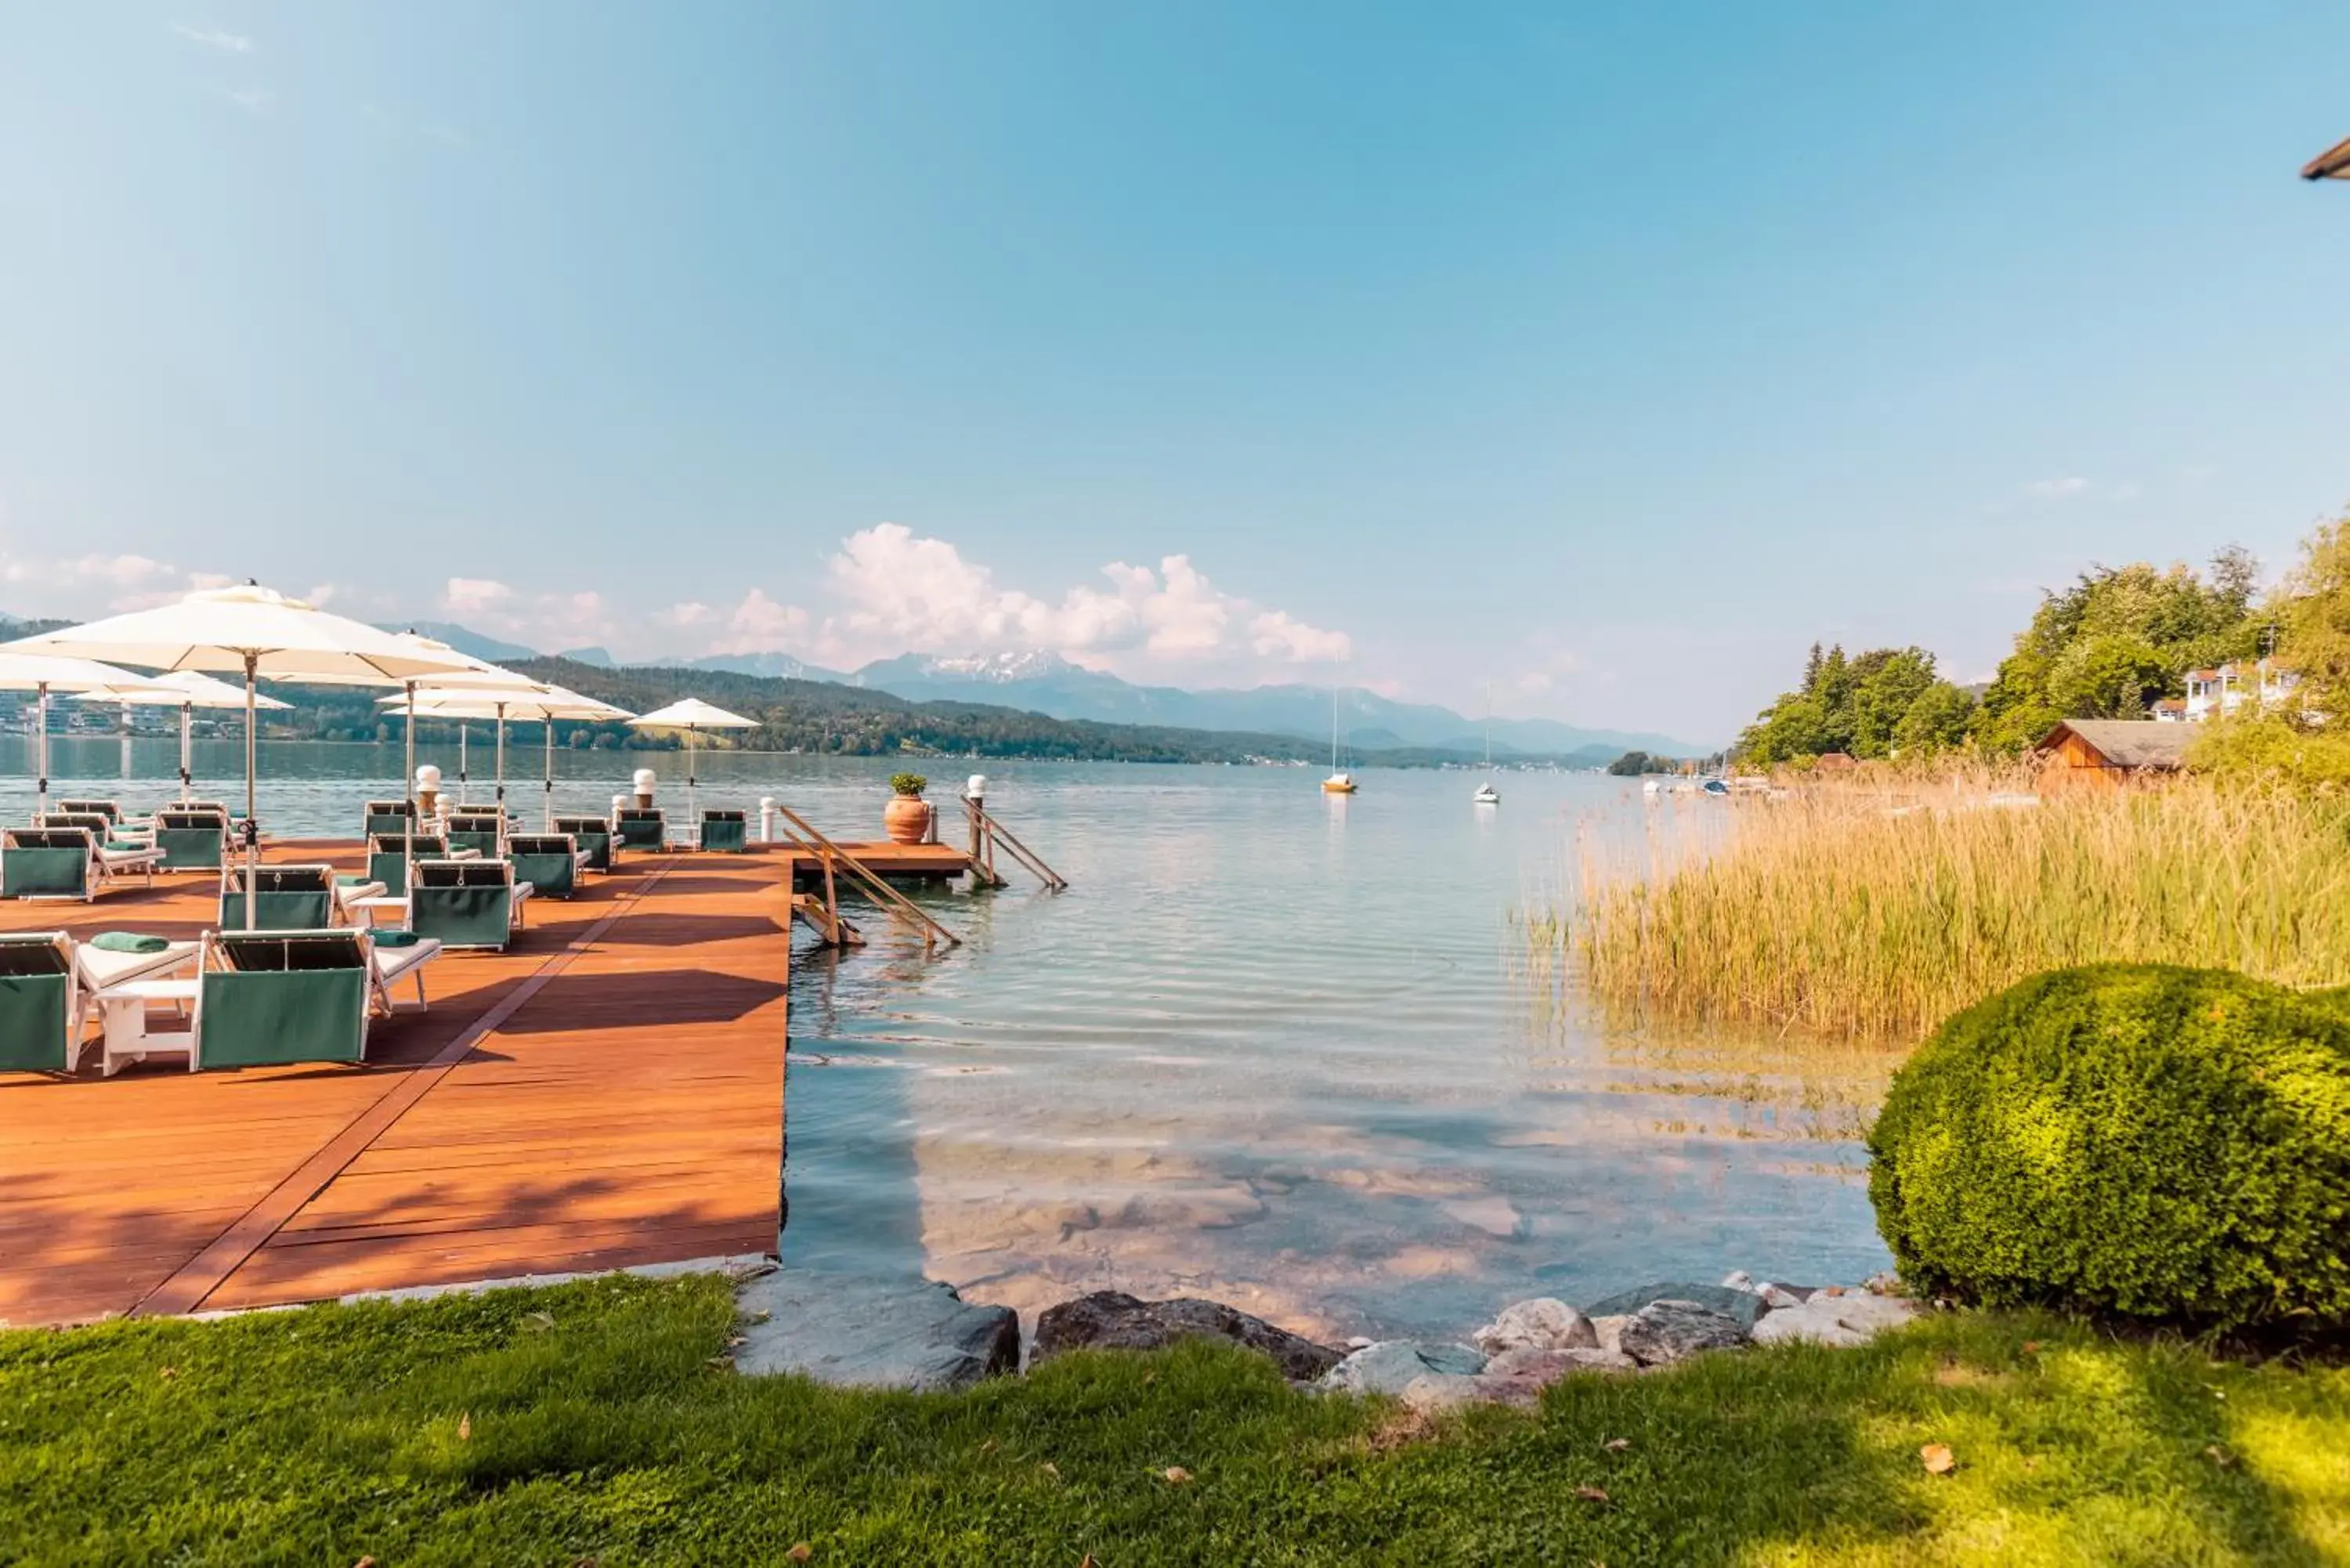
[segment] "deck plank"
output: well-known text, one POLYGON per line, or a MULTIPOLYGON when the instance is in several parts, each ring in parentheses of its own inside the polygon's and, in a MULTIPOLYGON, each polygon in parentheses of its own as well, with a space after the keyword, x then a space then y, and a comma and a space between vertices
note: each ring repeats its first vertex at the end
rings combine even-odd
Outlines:
MULTIPOLYGON (((376 1023, 366 1067, 286 1067, 194 1075, 160 1063, 113 1078, 0 1075, 0 1324, 58 1323, 145 1312, 259 1306, 379 1289, 774 1251, 779 1210, 790 918, 781 855, 633 857, 572 901, 533 904, 528 933, 507 954, 445 954, 430 971, 431 1012, 376 1023)), ((185 878, 81 905, 0 904, 0 929, 141 930, 189 937, 211 921, 211 884, 185 878)), ((269 860, 354 864, 357 846, 281 846, 269 860)))

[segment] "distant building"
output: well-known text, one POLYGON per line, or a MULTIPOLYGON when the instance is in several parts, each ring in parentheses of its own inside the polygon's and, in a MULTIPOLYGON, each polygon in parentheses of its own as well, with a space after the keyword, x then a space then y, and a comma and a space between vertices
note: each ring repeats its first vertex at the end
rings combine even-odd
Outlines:
POLYGON ((1856 760, 1847 753, 1840 752, 1832 752, 1820 754, 1815 760, 1815 767, 1821 772, 1837 772, 1854 769, 1857 766, 1856 760))
POLYGON ((2231 662, 2210 669, 2192 670, 2187 676, 2184 700, 2168 700, 2157 704, 2152 717, 2158 722, 2203 722, 2215 716, 2232 717, 2249 702, 2262 710, 2286 703, 2300 684, 2299 673, 2265 657, 2251 665, 2231 662))
POLYGON ((2171 774, 2184 768, 2187 750, 2194 738, 2181 723, 2157 719, 2141 721, 2074 720, 2060 722, 2035 747, 2043 784, 2116 784, 2137 777, 2171 774))

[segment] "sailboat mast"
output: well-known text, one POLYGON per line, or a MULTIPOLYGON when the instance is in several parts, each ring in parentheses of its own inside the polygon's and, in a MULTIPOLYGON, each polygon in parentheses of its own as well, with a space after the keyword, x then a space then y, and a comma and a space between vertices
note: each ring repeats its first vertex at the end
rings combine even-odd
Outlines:
POLYGON ((1337 772, 1338 763, 1339 688, 1334 684, 1333 690, 1331 764, 1334 775, 1337 772))

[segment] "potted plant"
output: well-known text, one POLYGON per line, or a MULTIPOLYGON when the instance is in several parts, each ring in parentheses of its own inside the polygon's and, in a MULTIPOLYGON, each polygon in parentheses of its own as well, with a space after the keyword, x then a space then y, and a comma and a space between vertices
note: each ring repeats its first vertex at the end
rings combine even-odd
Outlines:
POLYGON ((929 780, 923 775, 910 773, 893 774, 890 782, 893 794, 884 814, 885 831, 891 841, 902 844, 919 844, 927 841, 932 826, 934 806, 921 796, 929 780))

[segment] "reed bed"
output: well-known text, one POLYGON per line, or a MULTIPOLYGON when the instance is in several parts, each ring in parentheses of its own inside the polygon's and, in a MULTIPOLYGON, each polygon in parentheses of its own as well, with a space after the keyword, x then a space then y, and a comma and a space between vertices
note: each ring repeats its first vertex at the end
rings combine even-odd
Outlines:
POLYGON ((1570 964, 1592 1000, 1613 1020, 1665 1019, 1883 1041, 1914 1040, 1971 1002, 2043 969, 2101 961, 2165 961, 2230 969, 2293 986, 2350 983, 2350 814, 2340 801, 2286 787, 2230 785, 2194 777, 2124 789, 2073 789, 2036 802, 2022 778, 1971 768, 1898 782, 1813 783, 1767 797, 1651 805, 1645 835, 1578 834, 1579 896, 1531 916, 1531 941, 1570 964))

